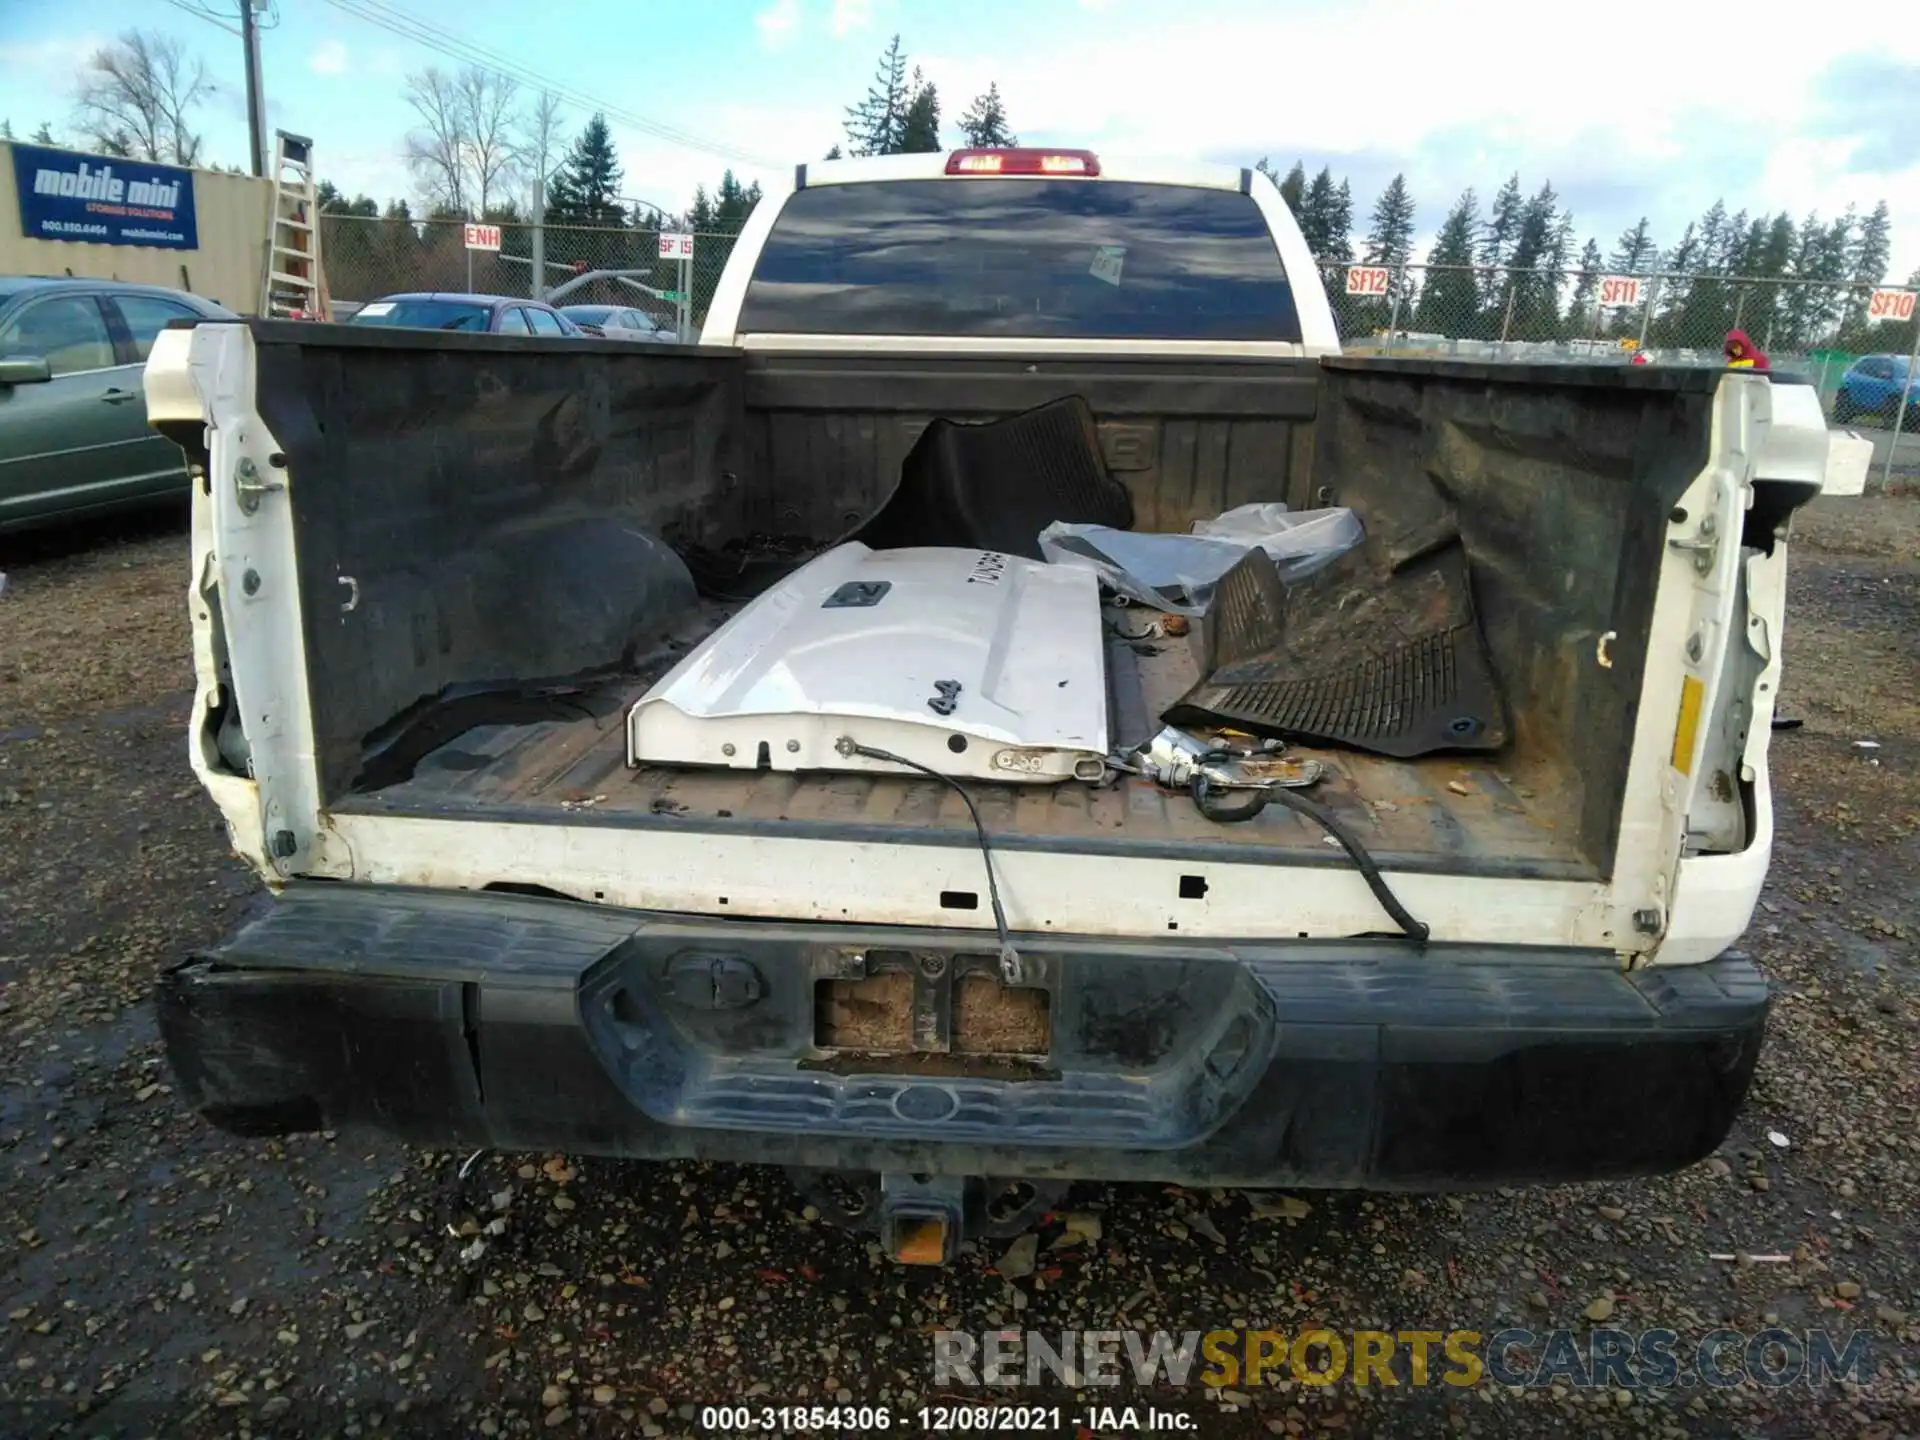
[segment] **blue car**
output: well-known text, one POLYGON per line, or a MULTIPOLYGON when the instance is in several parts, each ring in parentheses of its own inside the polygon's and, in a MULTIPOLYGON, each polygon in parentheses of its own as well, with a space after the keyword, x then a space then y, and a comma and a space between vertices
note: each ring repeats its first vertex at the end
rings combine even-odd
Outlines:
POLYGON ((347 322, 359 326, 374 326, 482 333, 580 337, 581 329, 553 307, 537 300, 493 295, 430 292, 388 295, 360 307, 347 322))
POLYGON ((1896 415, 1896 396, 1904 389, 1908 413, 1903 428, 1911 427, 1920 416, 1920 374, 1910 374, 1908 357, 1899 355, 1870 355, 1857 360, 1845 374, 1835 398, 1834 421, 1842 424, 1859 416, 1869 416, 1891 427, 1896 415))

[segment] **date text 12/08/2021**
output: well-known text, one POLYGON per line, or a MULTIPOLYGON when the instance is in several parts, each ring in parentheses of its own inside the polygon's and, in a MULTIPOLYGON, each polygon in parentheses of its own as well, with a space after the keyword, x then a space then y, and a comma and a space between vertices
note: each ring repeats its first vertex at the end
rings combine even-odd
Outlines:
POLYGON ((923 1406, 898 1412, 887 1406, 712 1405, 701 1408, 700 1429, 714 1433, 881 1433, 897 1430, 906 1433, 1060 1434, 1069 1431, 1118 1429, 1130 1433, 1194 1433, 1200 1424, 1190 1412, 1147 1406, 1094 1406, 1085 1415, 1061 1406, 961 1404, 923 1406))

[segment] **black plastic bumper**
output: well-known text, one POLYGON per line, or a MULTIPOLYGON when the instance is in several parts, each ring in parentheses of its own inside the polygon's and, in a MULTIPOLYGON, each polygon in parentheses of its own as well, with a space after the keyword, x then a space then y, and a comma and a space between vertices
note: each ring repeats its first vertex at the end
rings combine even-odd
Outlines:
POLYGON ((1024 937, 1025 980, 1049 991, 1052 1045, 1045 1062, 1019 1071, 975 1065, 844 1067, 814 1048, 815 983, 891 957, 942 956, 955 975, 994 963, 981 934, 680 918, 513 896, 314 885, 292 889, 220 947, 163 975, 157 1003, 170 1061, 187 1100, 215 1123, 244 1135, 363 1125, 418 1142, 659 1158, 696 1157, 836 1169, 1174 1181, 1198 1185, 1354 1185, 1423 1188, 1616 1176, 1675 1169, 1708 1154, 1725 1136, 1752 1077, 1769 1004, 1766 981, 1744 957, 1629 973, 1595 952, 1408 946, 1398 941, 1187 943, 1024 937))

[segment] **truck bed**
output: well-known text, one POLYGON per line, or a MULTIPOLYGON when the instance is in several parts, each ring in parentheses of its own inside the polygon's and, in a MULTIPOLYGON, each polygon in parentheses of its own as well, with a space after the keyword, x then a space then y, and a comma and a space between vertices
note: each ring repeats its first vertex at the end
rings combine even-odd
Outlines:
MULTIPOLYGON (((655 678, 644 674, 595 696, 574 718, 478 727, 428 753, 403 782, 343 799, 334 809, 350 813, 682 829, 696 833, 777 827, 799 835, 909 843, 974 844, 971 821, 962 800, 945 785, 921 778, 626 766, 625 712, 655 678)), ((1315 749, 1327 772, 1312 794, 1354 828, 1379 863, 1393 869, 1549 879, 1599 879, 1578 845, 1577 788, 1536 763, 1463 756, 1404 761, 1343 750, 1315 749)), ((1318 826, 1275 805, 1248 823, 1218 824, 1202 818, 1190 799, 1140 778, 1123 777, 1113 786, 980 784, 969 787, 996 847, 1244 859, 1256 849, 1288 863, 1350 864, 1318 826)), ((1188 640, 1111 641, 1107 666, 1113 735, 1126 748, 1153 734, 1160 712, 1198 678, 1194 647, 1188 640)))

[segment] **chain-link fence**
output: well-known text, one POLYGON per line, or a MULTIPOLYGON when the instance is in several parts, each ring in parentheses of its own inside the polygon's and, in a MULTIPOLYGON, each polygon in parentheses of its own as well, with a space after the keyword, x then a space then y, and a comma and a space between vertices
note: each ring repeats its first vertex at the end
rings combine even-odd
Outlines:
MULTIPOLYGON (((335 318, 342 318, 369 301, 396 293, 430 291, 529 296, 537 294, 533 279, 534 226, 499 225, 499 250, 467 248, 465 224, 458 220, 408 221, 328 214, 322 218, 322 253, 335 318)), ((736 238, 735 234, 695 234, 691 257, 663 257, 659 230, 546 225, 541 232, 546 298, 555 305, 584 304, 618 305, 639 310, 670 330, 685 324, 696 335, 736 238)))
POLYGON ((1554 362, 1630 361, 1637 352, 1660 364, 1724 365, 1724 342, 1731 329, 1742 329, 1778 369, 1790 368, 1815 383, 1829 407, 1847 369, 1864 354, 1908 354, 1914 342, 1914 322, 1872 321, 1868 315, 1873 286, 1718 274, 1562 272, 1504 267, 1372 266, 1322 260, 1320 268, 1344 348, 1350 352, 1439 355, 1490 360, 1554 362))
MULTIPOLYGON (((1644 274, 1434 265, 1372 266, 1324 260, 1319 264, 1344 349, 1360 353, 1385 352, 1518 361, 1629 361, 1637 350, 1663 364, 1723 365, 1723 343, 1729 330, 1742 328, 1778 367, 1790 366, 1814 382, 1829 406, 1845 372, 1861 355, 1910 352, 1916 322, 1869 321, 1870 286, 1713 274, 1644 274)), ((467 249, 463 222, 394 220, 324 215, 323 252, 331 297, 339 315, 386 294, 430 290, 533 296, 533 226, 502 225, 499 251, 467 249)), ((664 258, 658 229, 543 226, 545 297, 555 304, 616 304, 641 310, 663 326, 697 336, 736 237, 733 233, 697 233, 690 258, 664 258)))

